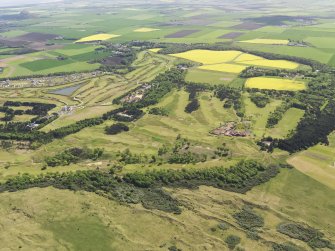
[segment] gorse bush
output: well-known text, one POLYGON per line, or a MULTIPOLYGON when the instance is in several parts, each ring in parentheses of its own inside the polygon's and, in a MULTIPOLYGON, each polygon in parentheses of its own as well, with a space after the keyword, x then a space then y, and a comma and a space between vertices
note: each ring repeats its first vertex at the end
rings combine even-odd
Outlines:
POLYGON ((257 214, 250 208, 246 206, 241 211, 233 215, 239 225, 244 228, 248 230, 251 230, 259 228, 264 226, 264 220, 261 216, 257 214))
POLYGON ((227 242, 228 248, 232 250, 233 249, 240 243, 241 239, 240 237, 233 235, 229 235, 225 240, 226 244, 227 242))
POLYGON ((103 153, 103 149, 97 148, 93 149, 85 148, 70 148, 52 157, 46 157, 45 160, 46 164, 51 167, 62 166, 68 165, 72 163, 76 163, 82 160, 90 159, 93 160, 97 160, 103 153))
POLYGON ((105 127, 105 133, 109 135, 115 135, 122 132, 126 132, 129 131, 129 127, 126 125, 122 123, 117 123, 115 124, 114 124, 110 126, 105 127))
POLYGON ((290 237, 296 239, 306 242, 307 244, 313 248, 326 248, 333 249, 334 251, 334 246, 330 241, 323 238, 324 234, 317 230, 311 227, 307 226, 297 223, 291 222, 287 222, 289 223, 282 223, 277 226, 277 231, 290 237))

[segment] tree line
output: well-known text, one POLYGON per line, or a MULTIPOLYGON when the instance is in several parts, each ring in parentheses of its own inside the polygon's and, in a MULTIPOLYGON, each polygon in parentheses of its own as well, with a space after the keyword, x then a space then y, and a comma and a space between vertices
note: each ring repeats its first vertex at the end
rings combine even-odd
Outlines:
POLYGON ((230 167, 219 167, 200 169, 195 168, 178 170, 160 170, 130 173, 126 174, 122 177, 115 174, 113 170, 106 172, 95 170, 81 171, 62 173, 47 173, 36 176, 24 174, 10 178, 5 182, 0 185, 0 192, 10 191, 11 192, 28 189, 34 187, 45 187, 52 186, 59 189, 67 189, 76 191, 81 190, 92 192, 120 201, 130 203, 141 203, 148 208, 155 208, 169 212, 180 213, 179 203, 168 194, 162 190, 162 186, 179 187, 197 187, 201 185, 208 185, 235 192, 244 193, 253 187, 267 181, 273 177, 278 173, 279 166, 267 166, 251 160, 246 161, 242 161, 230 167))

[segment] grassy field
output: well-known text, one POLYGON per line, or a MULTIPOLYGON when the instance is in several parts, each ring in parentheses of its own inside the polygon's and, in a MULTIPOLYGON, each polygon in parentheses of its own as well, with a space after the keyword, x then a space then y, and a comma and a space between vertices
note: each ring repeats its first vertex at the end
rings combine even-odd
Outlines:
POLYGON ((323 184, 332 189, 335 189, 335 165, 334 167, 335 159, 335 136, 333 133, 329 138, 330 146, 318 145, 307 150, 297 154, 292 157, 287 161, 300 171, 304 173, 315 180, 323 184))
POLYGON ((246 81, 245 87, 248 88, 266 89, 279 90, 300 91, 306 89, 306 86, 304 82, 287 79, 272 78, 262 77, 258 77, 254 78, 251 78, 246 81))
POLYGON ((274 138, 286 138, 292 130, 294 130, 298 124, 298 123, 303 116, 304 115, 304 111, 300 109, 294 108, 290 108, 284 113, 283 117, 276 126, 268 131, 268 135, 274 138))
POLYGON ((262 44, 279 45, 286 45, 290 42, 287 40, 271 39, 253 39, 249 40, 241 41, 238 42, 249 43, 262 44))
POLYGON ((236 74, 229 73, 225 72, 218 72, 212 71, 202 70, 199 68, 193 68, 188 70, 186 77, 186 81, 194 82, 199 83, 206 83, 214 85, 217 84, 225 84, 225 85, 230 83, 236 78, 236 74))
POLYGON ((243 101, 245 105, 246 110, 246 114, 245 116, 247 120, 251 121, 252 127, 252 134, 257 138, 261 138, 267 134, 267 130, 266 126, 268 117, 270 113, 274 111, 281 103, 281 101, 279 100, 273 100, 263 108, 260 108, 255 105, 246 94, 243 97, 243 101))
POLYGON ((61 248, 75 250, 92 249, 125 250, 144 249, 165 250, 171 246, 175 246, 184 250, 228 250, 224 240, 228 235, 233 234, 241 237, 241 242, 238 246, 247 250, 269 250, 271 246, 269 242, 283 243, 290 241, 307 251, 312 250, 304 243, 279 234, 275 230, 277 224, 294 219, 298 221, 303 221, 316 228, 322 227, 328 237, 334 236, 334 224, 335 220, 333 212, 334 203, 332 190, 296 170, 282 170, 280 175, 275 179, 250 191, 245 196, 208 187, 202 187, 196 190, 180 189, 168 190, 184 205, 182 214, 178 215, 171 214, 160 211, 150 211, 139 205, 123 205, 91 193, 83 192, 74 193, 70 191, 51 188, 38 188, 12 193, 1 194, 0 219, 1 226, 0 239, 3 245, 12 249, 22 248, 28 250, 61 248), (237 224, 232 215, 240 210, 246 204, 253 206, 255 211, 264 218, 265 224, 259 234, 261 241, 253 240, 247 237, 246 232, 237 224), (228 230, 222 230, 218 226, 223 223, 227 226, 228 230), (323 217, 320 218, 319 211, 322 206, 323 217))

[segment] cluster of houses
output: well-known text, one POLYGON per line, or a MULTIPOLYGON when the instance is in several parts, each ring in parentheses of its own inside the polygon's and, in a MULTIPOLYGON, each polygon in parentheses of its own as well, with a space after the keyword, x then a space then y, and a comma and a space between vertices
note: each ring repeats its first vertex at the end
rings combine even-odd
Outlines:
POLYGON ((219 136, 221 135, 233 137, 245 137, 249 135, 250 134, 248 131, 244 131, 236 130, 236 123, 234 122, 227 122, 226 124, 217 128, 212 131, 211 130, 211 134, 219 136))
POLYGON ((121 112, 117 113, 118 116, 130 119, 134 118, 133 117, 133 115, 130 115, 126 113, 127 111, 123 112, 121 112))
POLYGON ((121 101, 123 103, 135 103, 141 100, 143 100, 142 99, 147 91, 152 87, 150 84, 144 84, 138 89, 137 89, 133 92, 124 97, 121 101))
POLYGON ((81 81, 85 79, 100 76, 104 74, 103 72, 99 71, 93 71, 95 72, 83 73, 76 73, 67 75, 57 76, 48 76, 36 78, 28 78, 17 80, 11 80, 7 79, 7 80, 0 81, 0 87, 3 88, 24 88, 45 87, 49 87, 53 86, 66 84, 72 82, 81 81))

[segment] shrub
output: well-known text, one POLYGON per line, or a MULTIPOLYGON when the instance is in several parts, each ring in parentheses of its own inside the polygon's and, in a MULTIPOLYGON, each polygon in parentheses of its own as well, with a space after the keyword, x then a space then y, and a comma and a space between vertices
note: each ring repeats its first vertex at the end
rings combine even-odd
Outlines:
POLYGON ((66 150, 51 157, 47 157, 46 156, 45 161, 47 165, 52 167, 69 165, 69 164, 78 162, 81 160, 89 159, 94 160, 98 159, 103 153, 103 149, 98 148, 92 149, 94 150, 87 148, 71 148, 66 150))
POLYGON ((331 248, 333 244, 329 241, 325 239, 323 239, 324 234, 314 228, 297 223, 290 222, 288 223, 282 223, 278 225, 277 230, 277 231, 290 237, 296 239, 306 242, 310 246, 313 248, 327 248, 325 247, 331 248))
POLYGON ((253 212, 251 208, 247 207, 244 207, 241 211, 233 215, 233 216, 237 221, 238 224, 244 228, 248 230, 252 230, 256 228, 263 227, 264 225, 264 219, 260 216, 254 212, 253 212))
POLYGON ((199 109, 200 105, 199 101, 197 99, 193 99, 185 108, 185 112, 190 113, 191 113, 199 109))
POLYGON ((168 111, 165 109, 164 108, 154 107, 155 108, 151 108, 149 111, 149 114, 157 115, 162 116, 168 116, 168 111))
POLYGON ((129 127, 126 125, 122 123, 116 123, 118 124, 114 124, 110 126, 105 127, 105 133, 109 135, 115 135, 124 131, 129 131, 129 127))
POLYGON ((251 101, 258 107, 260 108, 264 108, 270 101, 269 97, 266 96, 266 95, 259 93, 252 93, 250 96, 251 101))
POLYGON ((225 240, 225 241, 227 244, 229 249, 233 249, 240 243, 241 239, 240 237, 233 235, 229 235, 225 240))
POLYGON ((301 251, 303 250, 293 244, 289 243, 286 243, 280 244, 275 243, 272 245, 273 251, 301 251))

